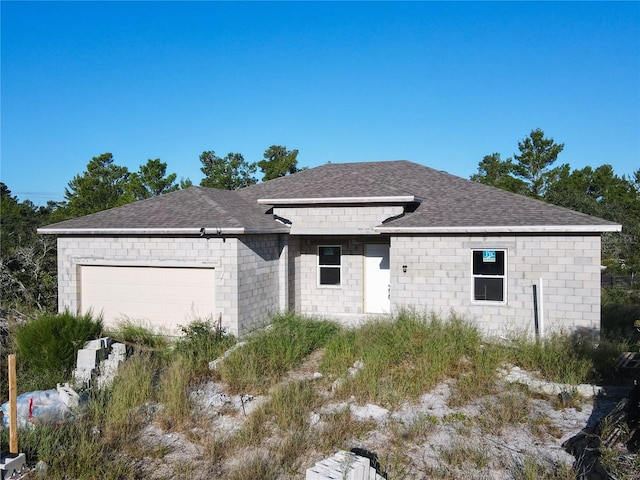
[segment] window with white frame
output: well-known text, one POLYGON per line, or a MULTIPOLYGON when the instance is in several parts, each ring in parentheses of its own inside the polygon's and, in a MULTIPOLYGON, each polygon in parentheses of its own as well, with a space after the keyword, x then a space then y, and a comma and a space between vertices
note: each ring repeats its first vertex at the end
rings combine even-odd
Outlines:
POLYGON ((472 250, 472 262, 473 300, 480 302, 497 302, 504 303, 506 300, 506 250, 472 250))
POLYGON ((341 246, 318 246, 318 284, 326 286, 341 286, 341 246))

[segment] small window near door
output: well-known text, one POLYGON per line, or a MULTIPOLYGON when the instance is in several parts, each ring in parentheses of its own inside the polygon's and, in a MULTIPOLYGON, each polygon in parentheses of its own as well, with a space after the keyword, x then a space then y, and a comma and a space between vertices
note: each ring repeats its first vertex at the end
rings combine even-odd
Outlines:
POLYGON ((473 297, 474 301, 483 302, 497 302, 504 303, 506 297, 505 293, 506 279, 506 252, 503 250, 472 250, 473 289, 473 297))
POLYGON ((318 281, 319 285, 330 286, 341 286, 341 246, 318 246, 318 281))

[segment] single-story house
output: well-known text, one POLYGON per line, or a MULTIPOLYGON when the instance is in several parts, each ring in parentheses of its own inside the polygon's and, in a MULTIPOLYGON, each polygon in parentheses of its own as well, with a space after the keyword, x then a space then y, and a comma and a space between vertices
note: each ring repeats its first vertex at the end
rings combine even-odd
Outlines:
POLYGON ((446 314, 454 311, 477 323, 486 333, 499 334, 511 329, 534 332, 537 318, 547 329, 581 330, 598 333, 600 326, 601 233, 622 230, 618 224, 477 183, 407 161, 328 164, 233 191, 194 187, 40 228, 38 233, 57 235, 59 310, 102 312, 107 323, 123 319, 142 320, 171 332, 197 318, 215 320, 238 337, 264 325, 270 313, 288 310, 354 323, 406 307, 446 314))

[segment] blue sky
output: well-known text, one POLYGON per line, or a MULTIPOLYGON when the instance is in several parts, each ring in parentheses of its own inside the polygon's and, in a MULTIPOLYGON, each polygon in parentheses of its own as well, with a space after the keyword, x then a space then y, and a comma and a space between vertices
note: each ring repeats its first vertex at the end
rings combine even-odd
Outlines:
POLYGON ((517 152, 517 143, 538 127, 566 147, 557 161, 579 168, 610 163, 619 176, 640 169, 640 2, 371 2, 256 2, 1 2, 1 179, 17 197, 43 204, 48 200, 62 200, 68 181, 84 170, 92 157, 111 151, 117 164, 135 171, 149 159, 161 158, 171 171, 198 184, 202 178, 199 154, 212 149, 220 156, 239 151, 249 161, 260 160, 266 147, 276 144, 299 149, 299 166, 358 161, 406 159, 469 178, 484 155, 499 151, 504 159, 517 152))

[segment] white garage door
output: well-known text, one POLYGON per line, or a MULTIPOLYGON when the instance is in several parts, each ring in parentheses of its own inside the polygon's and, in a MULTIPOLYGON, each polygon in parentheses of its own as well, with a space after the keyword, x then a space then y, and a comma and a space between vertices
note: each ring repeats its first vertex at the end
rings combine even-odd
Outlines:
POLYGON ((101 311, 106 325, 112 325, 126 318, 148 324, 155 329, 162 329, 170 333, 177 333, 177 325, 185 325, 197 317, 203 319, 213 316, 215 311, 215 277, 213 268, 175 268, 153 267, 103 266, 82 266, 80 274, 81 282, 80 308, 83 313, 91 309, 97 314, 101 311))

